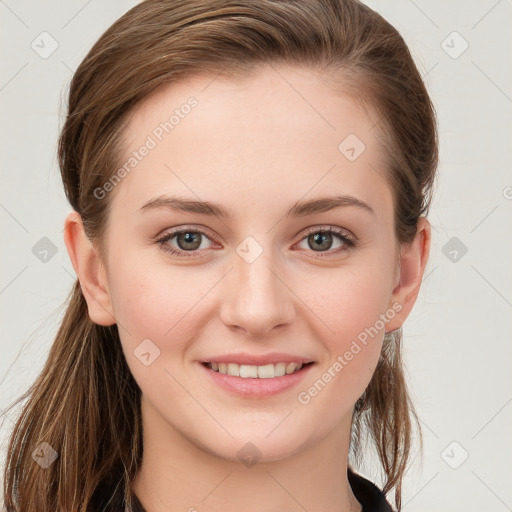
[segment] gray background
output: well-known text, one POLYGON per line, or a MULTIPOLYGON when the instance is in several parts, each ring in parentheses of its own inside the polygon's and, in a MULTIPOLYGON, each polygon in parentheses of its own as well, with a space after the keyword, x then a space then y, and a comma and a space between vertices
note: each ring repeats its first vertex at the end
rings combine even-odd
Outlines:
MULTIPOLYGON (((427 83, 438 113, 441 142, 439 176, 430 217, 433 229, 431 255, 417 304, 404 326, 405 356, 410 390, 422 422, 425 444, 423 465, 417 455, 404 483, 403 510, 420 512, 443 511, 487 512, 512 510, 512 397, 511 374, 512 249, 510 227, 512 204, 511 144, 512 76, 510 64, 512 4, 510 0, 461 1, 389 0, 365 2, 391 22, 404 36, 427 83)), ((76 276, 67 253, 62 234, 64 218, 71 209, 65 198, 56 159, 56 140, 63 122, 65 98, 71 75, 94 42, 113 21, 138 2, 132 1, 67 0, 29 1, 0 0, 2 64, 0 80, 2 179, 0 198, 0 221, 2 227, 0 297, 2 335, 0 339, 0 408, 4 408, 35 379, 42 367, 64 311, 63 302, 76 276), (53 44, 59 46, 48 56, 53 44), (45 259, 41 250, 49 249, 45 259)), ((3 451, 15 414, 3 415, 0 436, 3 451)), ((379 484, 373 472, 378 468, 374 456, 361 471, 379 484)))

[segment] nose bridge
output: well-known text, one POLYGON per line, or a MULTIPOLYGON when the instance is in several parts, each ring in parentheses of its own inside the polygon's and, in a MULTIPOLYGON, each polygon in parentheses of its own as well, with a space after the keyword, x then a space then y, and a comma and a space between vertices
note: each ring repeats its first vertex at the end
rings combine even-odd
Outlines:
POLYGON ((247 237, 236 249, 234 256, 234 267, 230 275, 230 291, 223 301, 222 319, 226 325, 243 328, 249 335, 262 335, 267 333, 274 327, 291 322, 294 309, 292 295, 283 282, 284 278, 280 276, 280 265, 276 264, 277 259, 269 243, 265 248, 253 237, 247 237))

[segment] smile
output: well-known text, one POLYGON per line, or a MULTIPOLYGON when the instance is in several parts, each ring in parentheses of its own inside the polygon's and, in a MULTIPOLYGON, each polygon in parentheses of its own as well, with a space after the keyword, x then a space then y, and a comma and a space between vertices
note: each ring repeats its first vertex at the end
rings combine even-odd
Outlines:
POLYGON ((207 367, 215 372, 236 377, 258 379, 269 379, 292 374, 300 371, 302 367, 313 363, 305 363, 307 364, 291 362, 287 363, 282 362, 274 364, 269 364, 261 366, 232 363, 221 363, 213 362, 211 363, 204 363, 207 367))

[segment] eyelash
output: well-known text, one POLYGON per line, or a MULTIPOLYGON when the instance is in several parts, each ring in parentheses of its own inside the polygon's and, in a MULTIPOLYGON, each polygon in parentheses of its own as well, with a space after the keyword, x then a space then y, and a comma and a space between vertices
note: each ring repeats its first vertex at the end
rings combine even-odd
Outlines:
MULTIPOLYGON (((329 251, 318 252, 319 256, 314 256, 314 258, 319 259, 329 258, 331 256, 326 256, 323 254, 335 254, 352 249, 357 245, 356 239, 350 237, 346 235, 346 231, 334 226, 329 226, 328 228, 322 227, 314 227, 308 229, 298 243, 302 242, 306 238, 311 234, 316 233, 322 234, 331 233, 337 236, 343 243, 345 247, 339 248, 335 251, 327 250, 329 251)), ((203 250, 198 249, 191 251, 183 251, 166 245, 167 242, 171 240, 177 235, 184 233, 189 233, 200 234, 209 239, 211 238, 206 232, 199 229, 190 227, 190 228, 185 227, 171 232, 156 240, 162 250, 172 255, 188 258, 194 257, 198 253, 203 250)))

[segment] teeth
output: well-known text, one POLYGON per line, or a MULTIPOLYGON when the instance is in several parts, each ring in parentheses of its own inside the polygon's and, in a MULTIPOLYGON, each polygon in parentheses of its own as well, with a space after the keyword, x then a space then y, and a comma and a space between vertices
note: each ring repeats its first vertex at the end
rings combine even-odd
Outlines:
MULTIPOLYGON (((267 364, 269 365, 262 366, 258 366, 257 369, 258 377, 261 378, 273 378, 276 376, 276 372, 278 372, 277 365, 271 364, 267 364)), ((279 363, 279 364, 284 366, 284 363, 279 363)))
POLYGON ((223 374, 245 378, 257 378, 264 379, 277 377, 291 374, 299 370, 303 367, 303 364, 290 362, 292 363, 284 363, 270 364, 262 366, 248 365, 241 365, 234 363, 208 363, 208 365, 213 371, 217 371, 223 374))

